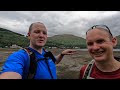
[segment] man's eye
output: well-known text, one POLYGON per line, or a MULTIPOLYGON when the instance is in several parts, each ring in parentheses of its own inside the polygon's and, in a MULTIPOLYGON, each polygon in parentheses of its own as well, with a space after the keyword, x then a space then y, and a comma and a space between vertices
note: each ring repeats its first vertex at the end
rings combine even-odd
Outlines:
POLYGON ((100 44, 106 42, 103 40, 97 40, 98 41, 96 42, 100 44))
POLYGON ((92 42, 88 42, 87 44, 88 46, 92 46, 94 44, 92 42))
POLYGON ((48 33, 44 31, 43 34, 47 35, 46 34, 48 33))
POLYGON ((34 33, 39 33, 39 31, 34 31, 34 33))

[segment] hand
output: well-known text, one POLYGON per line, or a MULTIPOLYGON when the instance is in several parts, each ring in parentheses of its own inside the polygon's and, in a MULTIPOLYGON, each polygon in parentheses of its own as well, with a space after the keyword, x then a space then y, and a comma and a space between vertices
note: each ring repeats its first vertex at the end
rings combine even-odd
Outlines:
POLYGON ((67 49, 63 51, 62 50, 61 54, 59 54, 56 58, 56 62, 54 63, 58 64, 62 59, 64 55, 73 55, 76 51, 71 49, 67 49))
POLYGON ((71 49, 67 49, 63 51, 62 52, 61 54, 62 56, 67 55, 71 55, 75 54, 76 50, 71 49))

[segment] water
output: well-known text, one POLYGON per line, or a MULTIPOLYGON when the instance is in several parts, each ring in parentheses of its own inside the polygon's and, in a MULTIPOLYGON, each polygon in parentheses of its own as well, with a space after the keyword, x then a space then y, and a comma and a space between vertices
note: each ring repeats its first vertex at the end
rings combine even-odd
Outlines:
POLYGON ((0 62, 3 58, 3 56, 1 52, 0 53, 0 62))
POLYGON ((113 51, 120 51, 120 49, 113 49, 113 51))
MULTIPOLYGON (((88 49, 75 49, 79 51, 79 50, 82 51, 88 51, 88 49)), ((120 49, 113 49, 113 51, 120 51, 120 49)))

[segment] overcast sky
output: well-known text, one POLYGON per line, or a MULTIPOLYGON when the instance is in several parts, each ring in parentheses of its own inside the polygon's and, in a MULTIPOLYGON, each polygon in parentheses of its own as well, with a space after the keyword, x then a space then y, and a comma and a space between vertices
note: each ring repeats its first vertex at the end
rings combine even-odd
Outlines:
POLYGON ((34 22, 39 22, 37 21, 43 22, 46 26, 48 30, 48 36, 51 36, 61 34, 70 34, 81 37, 85 38, 85 32, 92 26, 96 24, 104 24, 108 26, 111 30, 114 36, 120 35, 120 11, 0 11, 0 27, 5 28, 10 30, 21 34, 26 35, 28 31, 29 25, 34 22))

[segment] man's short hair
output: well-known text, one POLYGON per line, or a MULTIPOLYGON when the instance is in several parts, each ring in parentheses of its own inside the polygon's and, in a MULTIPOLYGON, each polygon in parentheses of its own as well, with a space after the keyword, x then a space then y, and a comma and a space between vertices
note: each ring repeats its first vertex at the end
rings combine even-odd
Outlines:
POLYGON ((29 27, 29 32, 31 32, 32 28, 33 25, 37 23, 44 25, 42 22, 36 22, 32 23, 29 27))

